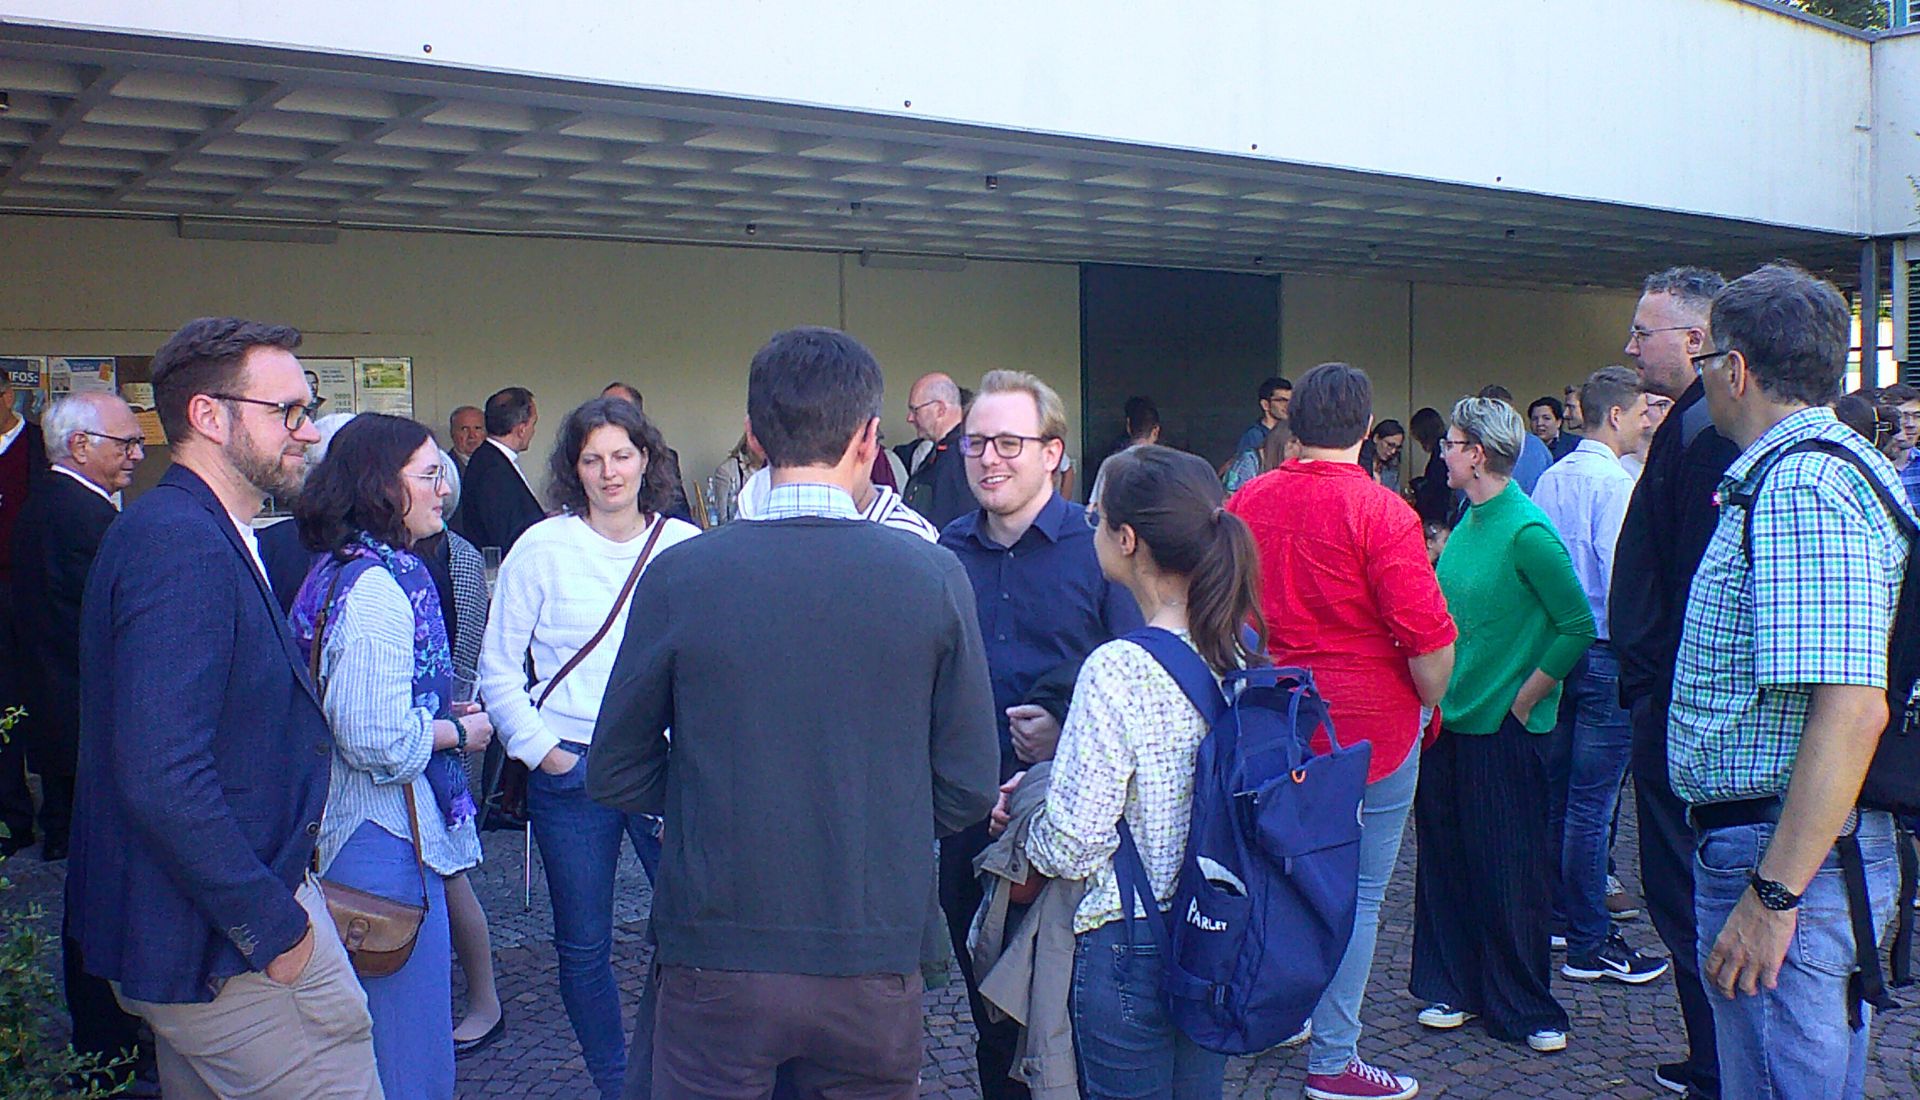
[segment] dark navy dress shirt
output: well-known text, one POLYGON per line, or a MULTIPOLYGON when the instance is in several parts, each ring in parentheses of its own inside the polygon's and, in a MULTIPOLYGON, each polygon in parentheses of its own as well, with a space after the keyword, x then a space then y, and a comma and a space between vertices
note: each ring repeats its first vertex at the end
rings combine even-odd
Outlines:
POLYGON ((994 697, 1004 779, 1020 766, 1013 756, 1006 708, 1023 703, 1038 679, 1065 663, 1082 661, 1097 646, 1145 625, 1131 592, 1106 580, 1097 562, 1093 530, 1087 525, 1085 509, 1054 494, 1028 530, 1011 547, 1001 546, 987 534, 984 511, 977 508, 946 525, 939 543, 959 556, 972 582, 994 697))

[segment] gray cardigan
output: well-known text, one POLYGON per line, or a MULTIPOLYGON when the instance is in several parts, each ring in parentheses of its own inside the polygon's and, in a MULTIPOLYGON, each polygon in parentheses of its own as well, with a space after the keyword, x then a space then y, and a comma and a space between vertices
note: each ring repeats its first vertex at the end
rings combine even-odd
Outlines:
POLYGON ((472 819, 449 831, 423 773, 433 747, 433 715, 411 704, 414 612, 404 592, 390 574, 378 567, 364 570, 344 599, 338 618, 328 624, 322 652, 320 685, 324 711, 334 733, 334 750, 326 808, 322 818, 318 857, 323 875, 360 822, 370 820, 401 840, 410 836, 408 817, 400 783, 412 784, 415 794, 426 866, 443 876, 459 873, 480 863, 479 835, 472 819))
POLYGON ((1052 765, 1049 760, 1031 768, 1009 801, 1010 822, 1006 832, 975 859, 975 871, 986 879, 987 892, 969 933, 969 947, 981 997, 995 1018, 1011 1018, 1022 1025, 1010 1076, 1028 1085, 1035 1100, 1078 1100, 1077 1075, 1069 1000, 1074 964, 1074 917, 1085 893, 1085 879, 1050 879, 1044 886, 1014 929, 1007 931, 1009 888, 1036 872, 1024 851, 1033 816, 1045 805, 1052 765))

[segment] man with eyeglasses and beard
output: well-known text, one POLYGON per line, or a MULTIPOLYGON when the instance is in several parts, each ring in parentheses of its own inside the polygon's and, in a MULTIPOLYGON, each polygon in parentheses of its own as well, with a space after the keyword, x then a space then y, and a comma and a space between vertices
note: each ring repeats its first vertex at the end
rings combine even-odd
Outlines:
POLYGON ((268 495, 290 500, 301 487, 317 401, 293 352, 302 338, 291 328, 231 318, 205 318, 188 323, 157 352, 151 367, 157 410, 173 449, 173 466, 108 529, 87 582, 79 632, 81 758, 67 887, 68 928, 89 973, 110 982, 122 1006, 152 1026, 162 1090, 169 1096, 379 1097, 366 1000, 310 870, 335 746, 320 704, 268 580, 250 524, 268 495))
MULTIPOLYGON (((1100 570, 1087 510, 1057 495, 1051 479, 1064 453, 1065 413, 1059 396, 1041 380, 1026 372, 998 370, 987 373, 967 413, 958 442, 977 507, 945 525, 940 543, 958 555, 972 582, 998 719, 1003 782, 1026 765, 1052 759, 1066 709, 1060 702, 1080 663, 1096 646, 1144 625, 1139 608, 1127 590, 1108 582, 1100 570), (1040 703, 1042 681, 1054 686, 1040 703)), ((976 1055, 985 1100, 1028 1096, 1028 1088, 1010 1076, 1019 1029, 1013 1021, 990 1022, 981 999, 966 942, 968 927, 983 895, 972 862, 988 843, 987 822, 941 840, 940 899, 967 987, 978 1040, 976 1055)))
POLYGON ((1655 1082, 1669 1091, 1707 1100, 1721 1095, 1712 1007, 1700 977, 1696 944, 1693 861, 1694 833, 1686 818, 1687 804, 1673 792, 1668 772, 1668 712, 1689 590, 1720 515, 1715 496, 1722 476, 1741 449, 1714 427, 1691 357, 1713 348, 1709 317, 1714 296, 1726 285, 1722 275, 1697 267, 1677 267, 1648 276, 1631 322, 1624 353, 1639 373, 1650 400, 1661 395, 1674 403, 1656 432, 1617 540, 1609 604, 1610 636, 1618 662, 1621 703, 1629 708, 1643 891, 1654 927, 1669 951, 1689 1045, 1687 1060, 1656 1067, 1655 1082))

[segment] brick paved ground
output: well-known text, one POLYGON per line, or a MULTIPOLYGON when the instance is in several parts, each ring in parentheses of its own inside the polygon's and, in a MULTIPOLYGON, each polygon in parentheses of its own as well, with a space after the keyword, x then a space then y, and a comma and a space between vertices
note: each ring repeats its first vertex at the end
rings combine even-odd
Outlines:
MULTIPOLYGON (((1680 1055, 1682 1026, 1669 979, 1641 988, 1554 982, 1573 1019, 1570 1049, 1545 1057, 1492 1039, 1472 1025, 1451 1033, 1428 1031, 1413 1021, 1419 1006, 1405 991, 1411 944, 1411 880, 1415 850, 1410 834, 1384 915, 1377 961, 1364 1014, 1363 1055, 1422 1079, 1424 1096, 1644 1099, 1667 1096, 1650 1085, 1651 1067, 1680 1055)), ((536 863, 532 909, 522 908, 523 838, 519 833, 492 833, 485 838, 489 862, 474 874, 494 930, 500 990, 509 1012, 510 1029, 501 1043, 459 1065, 460 1093, 466 1097, 588 1097, 589 1084, 558 997, 543 880, 536 863)), ((959 988, 929 993, 923 1096, 931 1100, 978 1097, 970 1050, 971 1028, 959 988)), ((1920 1097, 1920 1011, 1919 1006, 1877 1020, 1868 1097, 1920 1097)), ((644 877, 629 857, 623 868, 614 959, 622 988, 636 989, 647 955, 642 939, 648 895, 644 877)), ((1228 1073, 1228 1097, 1300 1097, 1304 1053, 1282 1052, 1233 1062, 1228 1073)), ((57 910, 61 871, 40 863, 33 849, 5 865, 20 889, 9 900, 37 900, 57 910)), ((1630 818, 1623 820, 1618 855, 1622 869, 1632 869, 1634 834, 1630 818)), ((1652 928, 1643 920, 1626 925, 1637 946, 1659 950, 1652 928)))

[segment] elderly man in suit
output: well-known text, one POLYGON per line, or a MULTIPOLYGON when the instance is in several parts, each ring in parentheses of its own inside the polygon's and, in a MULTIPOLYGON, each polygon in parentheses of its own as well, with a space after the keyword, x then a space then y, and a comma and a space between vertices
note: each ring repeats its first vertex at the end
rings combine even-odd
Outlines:
POLYGON ((67 889, 68 924, 89 973, 110 981, 122 1006, 152 1026, 162 1087, 168 1097, 380 1097, 367 1003, 310 869, 329 783, 334 741, 284 615, 270 590, 250 524, 268 494, 289 500, 305 476, 304 450, 319 437, 310 420, 315 399, 292 352, 301 336, 289 328, 227 317, 188 322, 151 361, 156 405, 173 449, 173 467, 108 529, 86 585, 79 632, 81 759, 67 889))
POLYGON ((530 447, 539 416, 533 393, 523 387, 507 387, 487 398, 484 412, 487 437, 468 460, 464 474, 462 502, 453 522, 454 529, 477 547, 498 547, 504 555, 525 530, 545 517, 520 459, 530 447))
MULTIPOLYGON (((53 475, 42 480, 23 508, 13 529, 11 580, 20 647, 24 701, 35 716, 31 757, 42 783, 42 858, 51 861, 67 856, 79 726, 79 627, 83 590, 100 542, 119 511, 118 499, 144 455, 141 432, 130 407, 115 395, 88 393, 62 398, 44 412, 41 423, 53 475)), ((138 1048, 136 1021, 119 1008, 106 981, 85 974, 78 945, 67 935, 63 942, 65 990, 75 1049, 109 1059, 138 1048)))
MULTIPOLYGON (((16 393, 12 377, 0 370, 0 709, 23 702, 25 672, 17 658, 21 646, 15 639, 11 607, 10 564, 11 530, 47 462, 41 430, 16 410, 16 393)), ((27 784, 25 742, 32 720, 31 714, 0 747, 0 824, 6 831, 0 838, 0 855, 10 855, 34 843, 32 795, 27 784)))

